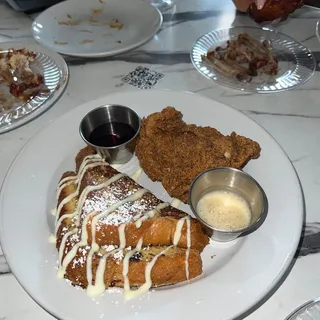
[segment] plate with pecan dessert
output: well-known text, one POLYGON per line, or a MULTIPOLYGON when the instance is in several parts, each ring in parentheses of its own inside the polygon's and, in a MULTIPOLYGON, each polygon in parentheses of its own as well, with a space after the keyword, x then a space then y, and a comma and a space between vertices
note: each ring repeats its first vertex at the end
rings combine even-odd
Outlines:
POLYGON ((35 118, 54 104, 63 92, 67 84, 68 78, 68 68, 66 63, 60 55, 37 45, 31 45, 23 43, 2 43, 0 50, 0 133, 2 133, 16 128, 35 118))
POLYGON ((302 44, 290 37, 286 35, 268 28, 246 27, 234 27, 229 29, 215 30, 208 33, 200 37, 195 43, 191 51, 191 60, 196 69, 204 76, 225 86, 238 90, 250 92, 263 93, 279 92, 291 89, 303 84, 309 80, 314 73, 316 64, 313 56, 310 50, 302 44))

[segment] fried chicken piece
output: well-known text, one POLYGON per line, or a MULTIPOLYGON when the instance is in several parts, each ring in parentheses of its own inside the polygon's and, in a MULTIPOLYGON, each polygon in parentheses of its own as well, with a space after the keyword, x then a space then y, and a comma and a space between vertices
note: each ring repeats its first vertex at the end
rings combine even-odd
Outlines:
POLYGON ((240 136, 233 132, 229 136, 225 136, 214 128, 208 127, 201 127, 191 124, 186 124, 182 119, 182 113, 171 107, 167 107, 160 112, 152 114, 142 120, 142 126, 139 138, 136 147, 136 154, 140 162, 142 168, 152 181, 161 181, 169 195, 187 203, 189 187, 195 177, 202 172, 210 168, 227 166, 226 167, 242 168, 250 159, 259 157, 260 153, 260 147, 258 143, 247 138, 240 136))

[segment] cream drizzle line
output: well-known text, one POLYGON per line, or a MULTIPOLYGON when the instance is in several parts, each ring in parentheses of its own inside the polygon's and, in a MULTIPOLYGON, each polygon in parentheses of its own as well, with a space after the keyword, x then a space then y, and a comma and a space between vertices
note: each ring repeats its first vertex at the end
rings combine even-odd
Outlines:
POLYGON ((149 219, 149 218, 153 218, 156 213, 157 212, 169 206, 171 204, 167 203, 161 203, 153 209, 147 212, 135 222, 136 228, 140 228, 143 222, 149 219))
POLYGON ((104 280, 104 276, 107 258, 112 255, 121 250, 123 249, 119 248, 116 248, 118 249, 113 250, 102 257, 101 257, 96 271, 95 284, 89 283, 88 284, 86 291, 88 296, 91 297, 95 297, 99 295, 103 294, 106 289, 105 281, 104 280))
POLYGON ((191 244, 191 230, 190 217, 188 216, 181 218, 177 223, 175 232, 174 237, 173 243, 176 247, 177 246, 180 240, 183 226, 185 221, 186 221, 187 225, 187 243, 186 258, 185 262, 186 266, 186 277, 188 281, 189 279, 189 263, 188 261, 190 252, 191 244))
POLYGON ((129 267, 129 263, 130 259, 133 255, 141 250, 143 242, 143 238, 140 238, 137 244, 136 248, 128 252, 127 253, 124 258, 123 261, 123 272, 122 272, 124 280, 124 297, 126 297, 126 292, 131 291, 130 289, 130 285, 128 277, 129 267))
POLYGON ((189 257, 191 245, 191 225, 190 218, 186 220, 187 224, 187 245, 186 258, 185 262, 186 266, 186 277, 188 281, 189 279, 189 257))
POLYGON ((58 185, 59 188, 58 189, 56 198, 58 199, 63 188, 72 183, 77 183, 77 180, 84 168, 88 163, 89 162, 104 162, 104 160, 98 155, 89 155, 84 158, 79 168, 78 173, 76 176, 68 176, 64 178, 61 180, 60 181, 58 185))
POLYGON ((171 206, 177 209, 178 209, 181 203, 182 202, 178 199, 174 198, 171 203, 171 206))
POLYGON ((152 286, 151 272, 158 258, 162 255, 166 253, 166 251, 173 247, 173 245, 171 245, 156 255, 147 265, 145 269, 145 278, 146 282, 136 290, 131 290, 127 275, 129 270, 129 260, 131 256, 127 259, 127 254, 126 256, 123 263, 123 275, 125 280, 124 287, 124 296, 125 300, 130 300, 148 291, 152 286))
POLYGON ((77 225, 79 225, 80 219, 80 214, 83 206, 88 194, 93 191, 95 191, 99 190, 108 186, 112 183, 116 181, 125 176, 125 174, 119 173, 106 181, 98 185, 92 186, 87 186, 83 191, 79 198, 78 204, 76 209, 73 213, 62 215, 56 223, 55 233, 57 233, 62 222, 65 218, 72 218, 76 216, 78 216, 77 225))
MULTIPOLYGON (((62 272, 63 268, 64 268, 62 264, 62 259, 65 248, 66 242, 69 236, 70 236, 76 233, 79 230, 76 228, 68 232, 63 236, 60 246, 59 250, 58 271, 57 277, 59 278, 63 278, 65 272, 62 272), (62 246, 62 251, 61 249, 62 246)), ((67 256, 69 255, 70 251, 69 251, 66 256, 63 262, 64 263, 66 259, 67 256)))
POLYGON ((49 243, 53 243, 52 244, 56 243, 56 237, 52 234, 50 234, 48 238, 49 243))
POLYGON ((56 216, 57 212, 57 209, 56 208, 52 208, 51 210, 51 214, 52 216, 56 216))
POLYGON ((135 182, 139 182, 138 181, 143 171, 141 167, 140 167, 130 176, 135 182))
POLYGON ((113 169, 118 170, 122 167, 123 167, 123 164, 110 164, 110 165, 113 169))
POLYGON ((126 245, 126 239, 125 232, 126 224, 124 223, 125 224, 121 224, 118 228, 119 237, 120 243, 120 248, 124 249, 126 245))
POLYGON ((76 181, 78 182, 76 191, 69 195, 61 201, 57 209, 56 218, 56 223, 58 219, 61 211, 64 205, 66 204, 79 194, 81 183, 82 180, 84 175, 88 169, 93 168, 99 166, 105 166, 109 165, 105 162, 95 162, 97 163, 92 163, 85 166, 79 177, 76 181))

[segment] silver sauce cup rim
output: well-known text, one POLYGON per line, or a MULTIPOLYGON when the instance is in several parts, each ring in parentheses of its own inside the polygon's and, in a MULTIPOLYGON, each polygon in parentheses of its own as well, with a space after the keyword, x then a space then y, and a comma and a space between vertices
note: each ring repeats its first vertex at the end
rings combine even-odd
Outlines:
MULTIPOLYGON (((230 234, 246 233, 256 228, 256 227, 260 222, 265 220, 268 212, 268 202, 267 197, 264 190, 258 182, 249 174, 241 170, 235 168, 229 167, 218 167, 214 168, 211 168, 204 171, 197 175, 191 184, 189 189, 188 202, 191 209, 196 218, 211 230, 218 232, 230 234), (201 218, 198 214, 196 210, 191 202, 191 197, 194 185, 201 176, 211 171, 215 171, 216 170, 225 170, 234 171, 244 175, 254 182, 258 188, 262 195, 263 199, 263 209, 258 219, 252 224, 245 228, 233 230, 228 230, 220 229, 216 228, 209 224, 201 218)), ((220 189, 223 190, 223 187, 220 189)))
POLYGON ((123 105, 113 104, 108 104, 101 106, 97 107, 85 114, 85 115, 80 122, 79 127, 79 132, 81 137, 86 143, 87 144, 95 148, 108 149, 110 150, 120 148, 120 147, 125 145, 132 141, 139 135, 141 128, 141 119, 139 115, 132 109, 128 107, 123 105), (81 130, 83 122, 84 122, 86 117, 100 109, 107 107, 108 106, 113 106, 120 107, 128 109, 133 113, 135 114, 138 120, 139 125, 134 136, 132 138, 121 144, 109 147, 101 146, 93 144, 88 140, 84 137, 82 130, 81 130))

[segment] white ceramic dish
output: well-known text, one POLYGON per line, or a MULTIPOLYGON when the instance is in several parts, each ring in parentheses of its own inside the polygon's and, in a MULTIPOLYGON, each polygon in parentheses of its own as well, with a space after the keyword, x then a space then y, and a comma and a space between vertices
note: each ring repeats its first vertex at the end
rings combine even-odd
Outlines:
POLYGON ((162 17, 161 13, 147 2, 142 0, 95 0, 91 1, 81 0, 68 0, 51 7, 39 15, 32 24, 32 31, 35 38, 40 44, 65 55, 85 57, 89 58, 110 56, 122 53, 133 49, 142 45, 153 38, 162 25, 162 17))
MULTIPOLYGON (((44 83, 49 92, 43 95, 38 94, 27 102, 22 101, 18 101, 12 104, 10 108, 6 110, 0 111, 0 133, 15 129, 20 126, 32 120, 47 110, 57 101, 64 91, 67 85, 69 77, 68 67, 64 59, 58 54, 40 46, 26 43, 6 42, 8 43, 1 43, 0 54, 6 54, 9 48, 18 49, 25 48, 36 53, 36 57, 32 67, 44 77, 44 83)), ((8 100, 11 96, 5 85, 0 85, 0 90, 6 92, 6 97, 8 100)))
MULTIPOLYGON (((253 306, 270 291, 279 280, 289 265, 295 253, 300 237, 303 219, 303 198, 298 179, 291 163, 282 149, 270 135, 255 122, 241 113, 227 106, 209 99, 188 93, 152 90, 114 94, 82 105, 52 122, 42 130, 22 149, 9 170, 2 188, 0 199, 0 224, 1 244, 10 267, 17 279, 34 300, 59 319, 70 320, 107 319, 111 317, 115 319, 191 319, 214 316, 215 319, 232 320, 253 306), (48 242, 49 233, 53 231, 53 218, 49 210, 54 206, 56 185, 63 172, 74 168, 74 158, 78 150, 84 146, 78 132, 79 122, 88 111, 104 104, 121 104, 131 107, 142 117, 161 110, 168 105, 174 106, 183 113, 185 122, 214 126, 227 135, 234 130, 240 134, 253 138, 262 145, 262 153, 260 158, 249 162, 245 169, 250 174, 259 182, 266 192, 269 203, 269 212, 266 220, 256 232, 230 243, 213 243, 206 248, 202 255, 203 261, 203 274, 189 284, 185 283, 155 290, 127 303, 123 299, 121 289, 110 289, 98 298, 90 299, 82 290, 78 290, 56 276, 57 254, 55 247, 48 242)), ((140 178, 139 183, 152 191, 160 198, 166 201, 170 199, 160 183, 153 183, 144 173, 140 178)), ((135 157, 120 170, 130 174, 136 171, 138 164, 135 157)), ((191 213, 189 206, 183 205, 181 209, 191 213)))

